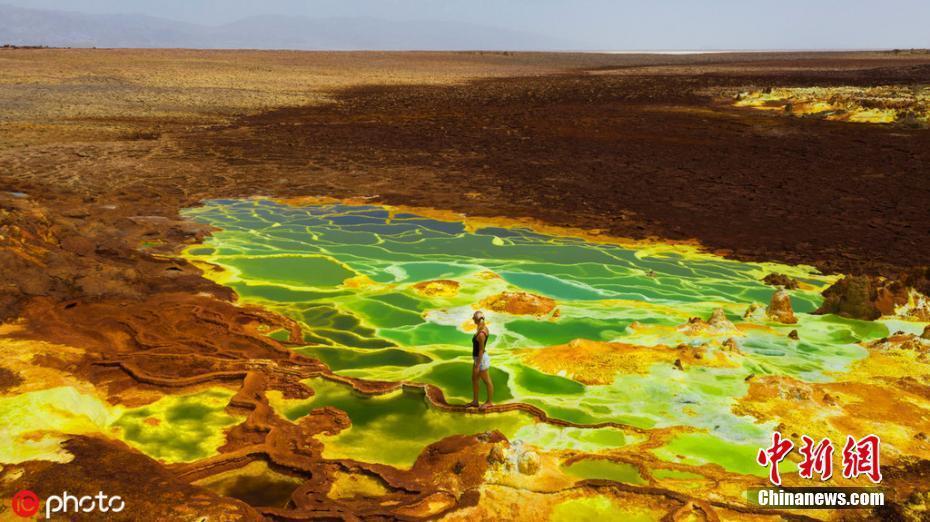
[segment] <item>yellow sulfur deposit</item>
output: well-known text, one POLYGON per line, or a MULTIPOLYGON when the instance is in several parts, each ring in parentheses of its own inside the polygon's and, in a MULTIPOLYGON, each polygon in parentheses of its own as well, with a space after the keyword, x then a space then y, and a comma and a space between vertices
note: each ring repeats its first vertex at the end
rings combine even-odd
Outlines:
POLYGON ((749 107, 762 110, 778 111, 790 116, 803 117, 859 123, 896 123, 912 127, 926 127, 930 121, 930 87, 878 86, 868 88, 850 87, 769 88, 764 90, 738 93, 734 104, 738 107, 749 107))

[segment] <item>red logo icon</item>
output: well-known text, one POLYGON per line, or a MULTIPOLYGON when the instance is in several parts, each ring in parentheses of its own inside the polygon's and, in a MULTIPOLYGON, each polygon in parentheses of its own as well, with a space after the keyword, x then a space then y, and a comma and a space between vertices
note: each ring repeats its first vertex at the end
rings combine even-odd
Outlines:
POLYGON ((21 517, 31 517, 38 511, 40 502, 39 497, 33 492, 29 490, 21 490, 15 494, 12 500, 12 508, 13 512, 21 517))

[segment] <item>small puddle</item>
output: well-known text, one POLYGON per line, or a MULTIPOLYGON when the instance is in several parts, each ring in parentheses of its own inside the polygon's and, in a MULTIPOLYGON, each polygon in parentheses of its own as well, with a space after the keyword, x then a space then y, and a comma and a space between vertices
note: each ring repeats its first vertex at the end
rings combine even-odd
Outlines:
POLYGON ((289 501, 292 494, 305 479, 281 473, 273 470, 263 461, 254 461, 239 469, 217 474, 205 479, 195 482, 194 485, 202 486, 222 496, 229 496, 243 501, 252 506, 261 507, 285 507, 289 501))
POLYGON ((635 466, 627 463, 613 461, 605 459, 596 459, 592 458, 578 460, 569 465, 565 466, 565 471, 574 476, 584 479, 595 479, 608 480, 635 485, 645 485, 647 482, 641 475, 635 466))

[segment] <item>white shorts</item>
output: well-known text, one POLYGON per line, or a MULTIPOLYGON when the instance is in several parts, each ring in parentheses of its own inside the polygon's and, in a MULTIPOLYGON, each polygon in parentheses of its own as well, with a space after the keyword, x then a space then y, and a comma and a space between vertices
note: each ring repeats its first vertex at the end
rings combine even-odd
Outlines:
MULTIPOLYGON (((488 353, 484 352, 481 358, 479 369, 481 371, 485 371, 489 369, 490 365, 490 359, 488 353)), ((478 357, 473 357, 473 361, 477 362, 478 357)))

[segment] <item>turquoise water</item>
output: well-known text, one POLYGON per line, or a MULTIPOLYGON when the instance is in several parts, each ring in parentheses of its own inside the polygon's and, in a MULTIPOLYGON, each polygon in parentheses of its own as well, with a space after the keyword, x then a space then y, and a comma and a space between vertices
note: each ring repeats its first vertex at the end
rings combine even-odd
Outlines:
MULTIPOLYGON (((822 302, 819 294, 833 279, 808 268, 732 261, 677 246, 596 243, 574 237, 553 236, 518 227, 470 227, 464 222, 444 221, 381 207, 334 204, 291 206, 266 199, 211 200, 184 212, 185 217, 223 229, 184 254, 194 262, 214 264, 224 270, 205 274, 234 289, 247 302, 256 303, 297 320, 303 328, 306 345, 295 350, 323 361, 339 374, 368 379, 435 383, 452 403, 471 399, 469 318, 485 299, 506 292, 526 292, 554 299, 558 310, 535 316, 485 310, 492 334, 489 344, 497 401, 519 401, 537 405, 553 417, 580 424, 617 422, 643 428, 691 425, 720 443, 764 444, 773 426, 731 413, 734 400, 747 392, 747 375, 787 375, 806 381, 827 381, 867 354, 856 342, 889 334, 886 325, 808 314, 822 302), (710 359, 719 354, 726 365, 689 364, 681 371, 661 357, 642 372, 618 372, 605 384, 587 384, 574 371, 569 357, 561 370, 534 366, 528 354, 578 339, 646 346, 703 346, 710 359), (786 326, 758 318, 744 321, 741 316, 751 302, 768 303, 774 289, 760 280, 776 270, 801 280, 803 287, 790 293, 799 324, 786 326), (723 308, 734 329, 691 334, 681 327, 693 316, 708 318, 714 308, 723 308), (427 296, 414 285, 431 280, 456 281, 459 288, 427 296), (742 354, 721 355, 723 340, 734 337, 742 354), (786 337, 791 329, 799 330, 800 342, 786 337)), ((552 427, 541 425, 537 432, 522 426, 520 436, 539 441, 553 441, 552 427)))

